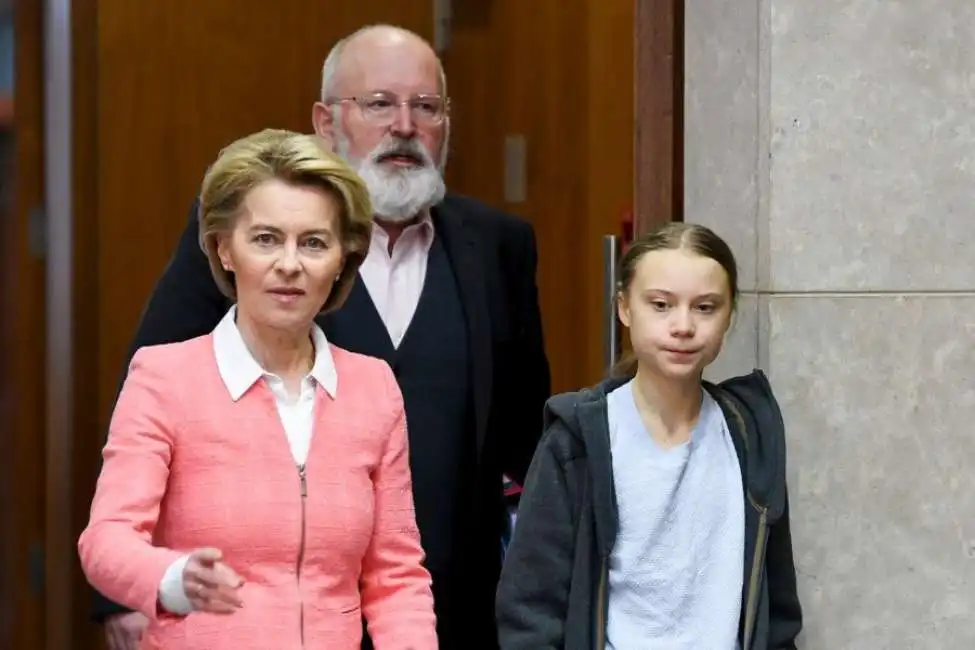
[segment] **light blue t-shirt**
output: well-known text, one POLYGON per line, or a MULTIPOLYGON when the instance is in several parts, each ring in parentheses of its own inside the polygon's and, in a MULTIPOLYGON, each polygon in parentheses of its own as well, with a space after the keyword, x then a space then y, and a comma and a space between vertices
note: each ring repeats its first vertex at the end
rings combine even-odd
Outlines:
POLYGON ((608 394, 608 412, 614 480, 619 512, 619 531, 609 562, 609 592, 606 647, 611 650, 736 650, 740 616, 744 565, 744 492, 738 459, 722 410, 705 391, 699 420, 688 443, 666 450, 652 439, 637 411, 631 381, 608 394))

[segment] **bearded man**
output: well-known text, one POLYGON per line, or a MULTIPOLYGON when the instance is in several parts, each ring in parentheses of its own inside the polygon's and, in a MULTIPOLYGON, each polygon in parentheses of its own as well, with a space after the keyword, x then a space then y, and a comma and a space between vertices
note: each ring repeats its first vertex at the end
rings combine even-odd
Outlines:
MULTIPOLYGON (((447 194, 443 177, 451 121, 445 74, 433 49, 416 34, 391 26, 371 26, 338 42, 323 64, 321 99, 313 107, 313 129, 361 175, 370 190, 375 222, 370 249, 349 298, 341 309, 318 319, 329 341, 346 349, 385 359, 394 370, 403 394, 407 416, 416 515, 433 582, 441 650, 497 649, 493 602, 501 564, 500 538, 506 522, 501 475, 522 482, 540 435, 542 407, 550 392, 549 368, 544 351, 536 284, 537 248, 531 225, 471 199, 447 194)), ((130 349, 130 357, 139 347, 189 339, 212 331, 230 307, 215 284, 199 242, 196 204, 175 252, 151 296, 130 349)), ((104 622, 110 650, 136 650, 146 619, 98 597, 94 617, 104 622)), ((365 633, 362 647, 372 647, 365 633)))

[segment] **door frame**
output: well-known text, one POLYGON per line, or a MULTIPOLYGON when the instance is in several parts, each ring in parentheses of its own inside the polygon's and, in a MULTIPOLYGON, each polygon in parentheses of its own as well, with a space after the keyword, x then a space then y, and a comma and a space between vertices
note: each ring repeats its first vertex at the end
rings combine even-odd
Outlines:
POLYGON ((635 231, 639 235, 667 221, 683 221, 684 131, 684 0, 635 0, 635 92, 636 98, 635 131, 635 231))

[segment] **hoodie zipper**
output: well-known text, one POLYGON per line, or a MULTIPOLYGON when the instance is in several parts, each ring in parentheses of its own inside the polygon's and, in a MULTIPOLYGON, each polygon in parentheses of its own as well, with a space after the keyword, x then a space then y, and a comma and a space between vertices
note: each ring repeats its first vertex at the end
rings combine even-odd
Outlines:
POLYGON ((605 612, 607 611, 607 602, 608 562, 606 557, 600 558, 600 574, 597 593, 596 626, 595 645, 596 650, 605 650, 606 644, 606 636, 605 632, 606 628, 605 612))
POLYGON ((304 608, 303 597, 301 591, 301 574, 305 550, 306 536, 306 509, 307 487, 306 468, 305 464, 298 464, 297 467, 300 488, 301 514, 300 540, 296 567, 296 576, 299 599, 299 627, 301 643, 301 647, 305 648, 304 627, 304 608))
MULTIPOLYGON (((759 584, 764 564, 768 527, 768 508, 761 506, 746 486, 746 498, 749 506, 755 509, 759 516, 759 520, 749 580, 747 587, 747 599, 745 603, 742 650, 751 650, 757 616, 759 584)), ((722 400, 733 414, 737 422, 744 445, 747 454, 749 448, 746 425, 740 412, 733 400, 721 394, 722 400)))
POLYGON ((750 650, 754 633, 758 603, 759 583, 764 563, 767 535, 767 519, 768 509, 757 504, 749 492, 747 499, 751 507, 755 508, 759 514, 759 521, 753 558, 748 587, 748 598, 745 605, 745 615, 743 639, 743 650, 750 650))

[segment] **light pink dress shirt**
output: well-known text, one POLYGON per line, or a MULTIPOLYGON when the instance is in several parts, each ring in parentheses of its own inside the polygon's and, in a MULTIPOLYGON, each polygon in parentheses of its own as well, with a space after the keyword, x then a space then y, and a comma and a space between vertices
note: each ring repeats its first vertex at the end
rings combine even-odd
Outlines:
POLYGON ((428 214, 421 221, 406 228, 396 241, 390 254, 388 233, 380 226, 373 227, 369 251, 360 269, 360 275, 385 325, 394 346, 398 348, 415 313, 423 287, 426 273, 428 256, 434 238, 434 226, 428 214))

